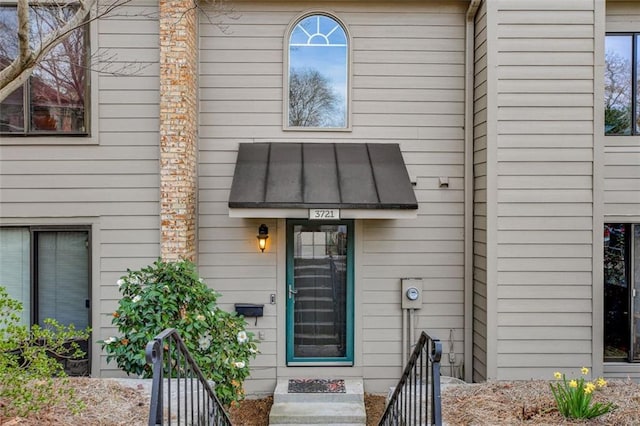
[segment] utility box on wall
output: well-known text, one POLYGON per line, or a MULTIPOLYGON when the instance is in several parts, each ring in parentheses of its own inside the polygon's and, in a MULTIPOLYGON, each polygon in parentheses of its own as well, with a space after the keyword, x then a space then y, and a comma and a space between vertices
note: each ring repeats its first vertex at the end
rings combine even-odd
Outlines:
POLYGON ((235 305, 235 311, 240 315, 247 317, 255 317, 255 325, 257 325, 257 318, 263 316, 264 304, 257 304, 239 303, 235 305))
POLYGON ((422 307, 422 303, 423 283, 422 279, 414 278, 401 278, 402 296, 401 294, 402 306, 401 304, 402 309, 419 309, 422 307))

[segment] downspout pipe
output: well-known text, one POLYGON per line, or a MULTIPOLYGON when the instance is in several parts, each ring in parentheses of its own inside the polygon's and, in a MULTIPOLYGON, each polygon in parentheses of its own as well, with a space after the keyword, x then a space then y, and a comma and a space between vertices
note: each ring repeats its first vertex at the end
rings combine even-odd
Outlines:
POLYGON ((466 13, 465 62, 465 74, 464 153, 464 281, 464 380, 470 383, 473 379, 473 233, 474 195, 473 156, 474 90, 474 67, 475 18, 477 11, 481 4, 482 0, 471 0, 466 13))

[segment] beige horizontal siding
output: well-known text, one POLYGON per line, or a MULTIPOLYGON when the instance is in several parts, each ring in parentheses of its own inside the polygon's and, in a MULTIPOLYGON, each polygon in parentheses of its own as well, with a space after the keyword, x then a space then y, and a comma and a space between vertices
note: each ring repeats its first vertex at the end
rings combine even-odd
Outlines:
MULTIPOLYGON (((640 222, 640 137, 634 136, 625 136, 609 137, 598 135, 604 150, 603 164, 604 190, 603 203, 604 223, 611 222, 640 222)), ((633 1, 616 1, 606 0, 606 19, 605 30, 612 33, 619 32, 627 33, 640 31, 640 3, 633 1)), ((640 380, 640 366, 632 363, 613 363, 604 363, 604 376, 608 378, 627 379, 640 380)))
MULTIPOLYGON (((140 15, 141 11, 152 13, 158 9, 154 2, 137 1, 118 9, 118 16, 94 23, 96 38, 91 40, 92 46, 110 54, 96 57, 104 59, 113 55, 111 63, 96 64, 96 68, 105 70, 126 66, 129 61, 145 66, 138 73, 121 77, 93 74, 92 83, 97 89, 90 109, 98 120, 91 123, 93 136, 86 139, 88 145, 67 146, 56 144, 56 138, 29 138, 30 146, 12 145, 6 145, 7 138, 3 137, 3 144, 0 148, 0 197, 2 204, 0 221, 17 221, 24 224, 86 223, 87 218, 94 226, 93 238, 99 242, 92 254, 93 270, 93 308, 98 311, 93 324, 93 341, 115 334, 110 322, 110 313, 116 308, 119 295, 115 281, 130 268, 135 269, 153 262, 159 255, 159 233, 158 115, 158 25, 156 20, 140 15), (135 47, 130 41, 135 37, 135 47)), ((122 375, 114 364, 107 365, 103 354, 94 358, 94 373, 106 375, 122 375)))
POLYGON ((594 111, 593 107, 594 75, 594 13, 592 4, 583 1, 505 0, 497 4, 498 39, 494 47, 498 64, 496 94, 497 107, 496 174, 496 264, 497 271, 496 314, 497 340, 496 379, 512 379, 545 378, 558 368, 571 368, 591 365, 592 289, 592 188, 594 111))
POLYGON ((630 137, 606 137, 606 141, 604 157, 605 169, 604 173, 605 177, 604 190, 605 215, 613 216, 620 215, 627 215, 631 212, 636 212, 636 216, 633 220, 640 220, 640 138, 631 137, 637 143, 624 146, 615 146, 619 142, 615 139, 630 137))
POLYGON ((637 32, 637 23, 640 22, 640 9, 638 3, 632 0, 606 0, 606 32, 637 32))
MULTIPOLYGON (((127 6, 118 15, 98 23, 99 46, 115 54, 115 66, 122 63, 135 63, 140 69, 122 77, 103 75, 98 79, 100 93, 99 100, 99 121, 95 124, 99 132, 101 148, 95 154, 95 160, 81 162, 89 164, 108 191, 121 191, 129 186, 125 184, 127 177, 131 188, 128 193, 115 193, 111 198, 120 208, 101 209, 101 276, 100 309, 101 322, 96 338, 104 338, 116 333, 110 323, 110 313, 116 308, 119 295, 115 281, 129 269, 136 269, 154 262, 159 256, 159 171, 158 167, 159 149, 158 119, 159 112, 158 24, 156 18, 151 18, 158 5, 146 1, 127 6), (136 204, 148 206, 135 215, 137 210, 136 204), (136 39, 135 48, 131 43, 132 36, 136 39)), ((122 375, 114 364, 107 364, 103 353, 100 362, 102 374, 111 375, 122 375)), ((78 181, 93 182, 93 177, 89 176, 78 181)), ((97 199, 98 195, 92 195, 89 199, 97 199)))
MULTIPOLYGON (((410 176, 416 181, 415 192, 420 206, 417 219, 399 221, 364 221, 358 236, 356 300, 358 318, 356 367, 362 367, 367 391, 384 392, 398 379, 401 366, 401 337, 400 277, 423 277, 425 289, 425 306, 417 312, 416 326, 446 341, 452 329, 457 365, 463 359, 463 208, 464 14, 466 2, 393 3, 381 2, 323 2, 322 10, 333 11, 346 24, 352 38, 352 75, 351 130, 347 132, 283 131, 283 37, 290 22, 310 5, 297 3, 239 1, 233 3, 239 19, 223 19, 225 31, 201 19, 200 132, 200 270, 229 303, 240 302, 265 303, 269 293, 282 294, 285 277, 278 276, 278 262, 284 262, 285 253, 277 253, 277 221, 229 219, 226 204, 238 144, 244 142, 399 142, 410 176), (256 253, 255 232, 264 221, 270 228, 269 253, 256 253), (445 190, 438 188, 438 177, 449 176, 450 188, 445 190), (261 280, 260 287, 252 287, 253 280, 261 280), (240 255, 242 262, 232 259, 240 255)), ((277 350, 284 350, 285 343, 276 341, 278 323, 259 323, 257 327, 250 323, 251 330, 267 332, 261 356, 275 357, 277 350)), ((253 372, 246 389, 253 392, 275 386, 275 369, 253 372)))
POLYGON ((474 157, 474 245, 473 286, 474 290, 473 301, 473 354, 472 377, 475 382, 486 380, 487 375, 487 292, 486 271, 487 267, 486 238, 487 221, 486 216, 486 194, 487 182, 486 178, 487 122, 487 18, 486 3, 482 4, 475 18, 475 32, 474 45, 475 55, 474 72, 475 76, 474 83, 474 157))
POLYGON ((636 364, 624 363, 604 363, 604 374, 606 378, 625 380, 630 379, 634 381, 640 381, 640 365, 636 364))

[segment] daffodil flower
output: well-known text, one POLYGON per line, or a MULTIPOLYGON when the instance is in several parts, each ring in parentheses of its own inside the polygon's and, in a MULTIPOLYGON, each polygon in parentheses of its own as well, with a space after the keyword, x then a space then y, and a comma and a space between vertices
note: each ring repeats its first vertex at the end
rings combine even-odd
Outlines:
POLYGON ((118 279, 116 282, 116 283, 119 289, 124 283, 124 280, 122 279, 118 279))
MULTIPOLYGON (((612 403, 592 403, 591 398, 594 391, 606 385, 606 381, 601 377, 587 382, 584 377, 567 381, 566 376, 559 372, 554 372, 554 378, 563 380, 561 382, 549 383, 559 411, 567 418, 589 419, 600 416, 612 410, 616 406, 612 403)), ((588 375, 590 371, 588 367, 582 367, 580 371, 582 375, 588 375)))
POLYGON ((594 391, 596 387, 592 382, 588 382, 585 386, 584 390, 585 394, 589 394, 593 392, 593 389, 594 391))
POLYGON ((239 331, 237 335, 237 342, 241 344, 247 342, 248 338, 247 333, 244 331, 239 331))
POLYGON ((110 337, 104 341, 105 344, 109 344, 113 343, 117 340, 114 336, 110 337))
POLYGON ((242 361, 238 361, 234 363, 235 367, 238 368, 243 368, 245 367, 245 363, 242 361))
POLYGON ((132 300, 133 303, 136 303, 140 301, 141 300, 141 296, 140 295, 136 295, 132 300))

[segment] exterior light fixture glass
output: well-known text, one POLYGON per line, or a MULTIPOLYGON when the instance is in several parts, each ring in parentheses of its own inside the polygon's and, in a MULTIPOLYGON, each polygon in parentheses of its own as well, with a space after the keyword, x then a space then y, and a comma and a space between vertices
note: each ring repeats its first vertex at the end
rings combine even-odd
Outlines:
POLYGON ((268 228, 265 224, 261 224, 259 228, 257 237, 258 241, 259 248, 263 253, 266 247, 266 242, 268 238, 268 228))

